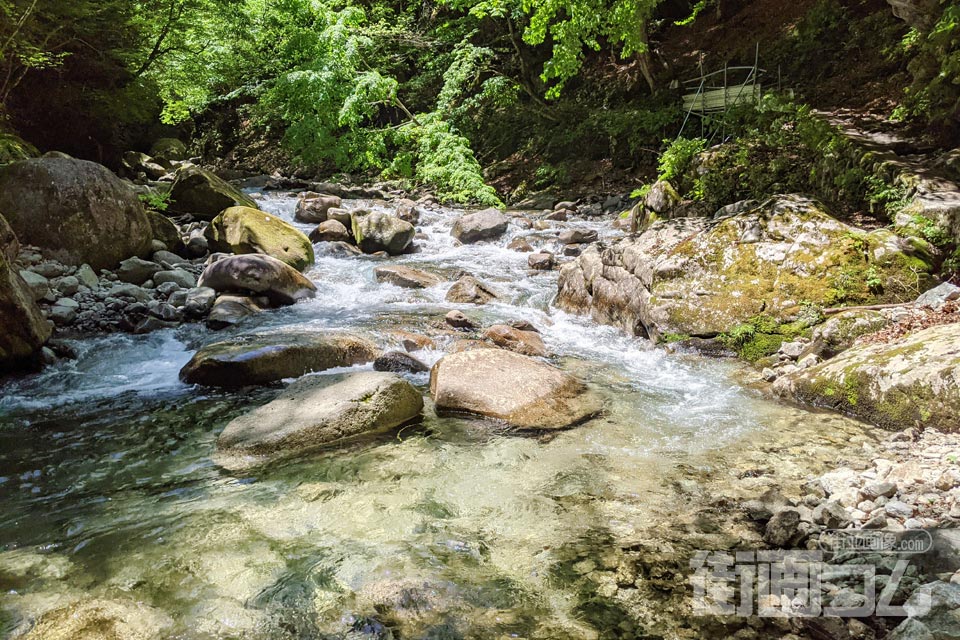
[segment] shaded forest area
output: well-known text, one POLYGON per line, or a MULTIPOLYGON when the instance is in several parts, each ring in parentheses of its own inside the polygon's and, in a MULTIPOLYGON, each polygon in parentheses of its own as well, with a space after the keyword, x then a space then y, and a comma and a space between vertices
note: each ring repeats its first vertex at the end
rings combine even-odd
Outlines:
POLYGON ((885 0, 801 0, 786 4, 770 0, 588 0, 581 2, 513 0, 442 0, 438 2, 320 2, 312 0, 113 0, 101 1, 5 0, 0 3, 0 94, 3 127, 44 151, 56 150, 116 167, 124 150, 148 150, 153 139, 171 135, 192 140, 192 153, 224 168, 310 177, 346 174, 355 179, 397 179, 429 186, 449 201, 514 202, 543 187, 613 191, 620 182, 629 189, 653 174, 665 141, 676 137, 684 118, 677 81, 727 64, 751 64, 757 51, 771 87, 776 84, 818 108, 851 108, 892 118, 942 148, 954 146, 957 131, 958 7, 955 2, 927 3, 927 11, 898 20, 885 0))

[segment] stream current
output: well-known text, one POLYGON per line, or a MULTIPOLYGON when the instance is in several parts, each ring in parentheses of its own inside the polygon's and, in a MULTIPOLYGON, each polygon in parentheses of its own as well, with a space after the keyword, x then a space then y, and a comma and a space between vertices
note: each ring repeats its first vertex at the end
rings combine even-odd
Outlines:
MULTIPOLYGON (((602 568, 606 551, 669 529, 695 507, 675 491, 677 479, 724 477, 743 464, 805 473, 804 456, 816 449, 827 452, 862 437, 859 425, 842 418, 781 405, 740 384, 743 371, 731 363, 675 354, 551 307, 558 273, 528 271, 527 254, 505 249, 512 237, 525 236, 535 247, 560 252, 555 233, 513 225, 499 241, 458 246, 448 232, 461 210, 424 209, 418 253, 391 259, 325 256, 322 244, 308 275, 319 288, 315 299, 257 316, 223 333, 194 324, 141 336, 115 335, 75 340, 79 358, 0 386, 0 637, 18 637, 47 611, 92 602, 121 603, 121 616, 162 638, 325 638, 330 637, 575 638, 622 637, 584 612, 582 583, 566 579, 565 567, 602 568), (523 319, 538 327, 556 365, 584 379, 607 398, 606 415, 548 438, 515 434, 485 420, 436 416, 428 400, 423 423, 376 439, 235 477, 212 463, 217 435, 232 418, 274 397, 276 389, 226 393, 182 384, 177 373, 199 346, 235 333, 344 330, 370 337, 386 350, 400 348, 394 330, 438 334, 433 326, 455 307, 484 324, 523 319), (376 282, 373 269, 387 263, 422 268, 449 280, 429 289, 410 290, 376 282), (461 270, 496 288, 501 299, 480 307, 444 302, 447 287, 461 270)), ((295 194, 271 193, 257 196, 263 209, 293 222, 295 194)), ((573 221, 557 227, 596 228, 604 240, 617 236, 607 221, 573 221)), ((439 336, 440 349, 412 353, 430 365, 440 359, 446 336, 439 336)), ((345 208, 387 208, 382 202, 345 201, 345 208)), ((409 377, 429 397, 427 374, 409 377)))

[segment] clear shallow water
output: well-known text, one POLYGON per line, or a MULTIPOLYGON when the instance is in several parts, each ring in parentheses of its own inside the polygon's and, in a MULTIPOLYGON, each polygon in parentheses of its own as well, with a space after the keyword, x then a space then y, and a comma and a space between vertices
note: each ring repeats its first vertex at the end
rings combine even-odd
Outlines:
MULTIPOLYGON (((595 555, 668 524, 685 509, 669 486, 685 468, 709 474, 732 465, 750 449, 775 466, 766 452, 811 443, 811 434, 832 433, 837 446, 859 427, 845 420, 774 404, 737 384, 732 364, 673 355, 548 306, 556 290, 556 273, 528 273, 525 255, 504 248, 513 235, 527 235, 534 246, 557 250, 555 235, 511 226, 508 236, 495 243, 457 247, 448 233, 457 211, 425 211, 419 253, 389 260, 453 277, 465 269, 501 292, 499 303, 458 307, 480 321, 527 319, 540 328, 556 364, 582 377, 608 397, 608 415, 547 439, 511 435, 482 420, 437 418, 428 406, 424 424, 346 449, 319 454, 245 477, 230 476, 210 461, 218 432, 234 417, 273 396, 271 389, 236 396, 180 384, 177 373, 199 345, 227 336, 194 325, 144 336, 111 336, 77 342, 80 358, 0 388, 0 635, 20 635, 37 616, 56 607, 94 599, 147 605, 146 624, 170 638, 326 638, 354 630, 358 637, 376 637, 387 624, 400 637, 504 637, 587 638, 612 631, 583 617, 580 589, 559 578, 571 545, 595 555)), ((431 333, 441 345, 454 338, 432 327, 453 306, 443 300, 449 283, 417 292, 375 282, 373 271, 382 259, 321 257, 308 273, 320 290, 316 299, 263 315, 229 332, 345 329, 369 335, 385 348, 399 346, 394 330, 431 333)), ((291 220, 295 200, 291 195, 269 194, 259 201, 264 209, 291 220)), ((416 354, 431 364, 443 353, 427 349, 416 354)), ((427 376, 410 378, 426 392, 427 376)), ((357 201, 346 206, 379 206, 357 201)))

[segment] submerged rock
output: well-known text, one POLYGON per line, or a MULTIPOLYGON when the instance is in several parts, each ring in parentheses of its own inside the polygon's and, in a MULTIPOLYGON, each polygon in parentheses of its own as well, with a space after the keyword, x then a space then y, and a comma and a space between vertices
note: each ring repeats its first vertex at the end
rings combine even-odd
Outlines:
POLYGON ((351 366, 373 361, 379 352, 375 344, 357 336, 335 333, 281 333, 244 335, 233 339, 203 346, 180 371, 180 378, 186 382, 208 386, 231 387, 266 384, 287 378, 295 378, 311 372, 317 372, 336 367, 351 366))
POLYGON ((531 358, 503 349, 480 349, 445 355, 432 369, 430 387, 438 411, 469 413, 502 420, 517 428, 546 429, 562 428, 579 423, 599 413, 602 408, 602 401, 579 380, 560 370, 531 358))
POLYGON ((506 232, 509 222, 507 217, 498 209, 492 208, 464 215, 457 220, 450 232, 456 239, 465 244, 498 238, 506 232))
MULTIPOLYGON (((208 327, 215 330, 220 330, 237 324, 248 317, 262 312, 264 308, 257 300, 250 296, 230 295, 221 295, 216 297, 209 311, 206 321, 208 327)), ((201 289, 213 290, 206 287, 197 287, 201 289)))
POLYGON ((249 197, 211 172, 191 164, 185 164, 178 169, 170 194, 171 203, 169 208, 173 213, 190 214, 201 219, 212 220, 225 209, 236 206, 242 206, 256 209, 256 203, 249 197))
POLYGON ((101 600, 89 600, 52 610, 42 615, 30 631, 24 636, 24 640, 160 640, 166 637, 173 623, 167 615, 158 609, 136 602, 101 600))
POLYGON ((386 282, 399 287, 415 289, 431 287, 442 282, 441 278, 425 271, 404 266, 392 266, 378 267, 374 269, 374 274, 378 282, 386 282))
POLYGON ((69 159, 30 159, 0 168, 0 211, 6 218, 21 243, 39 247, 46 256, 68 265, 79 265, 87 263, 96 269, 111 268, 130 256, 149 255, 154 236, 149 219, 134 190, 103 166, 92 162, 69 159))
POLYGON ((211 251, 238 254, 264 254, 282 261, 299 271, 303 271, 315 261, 313 245, 306 235, 288 223, 274 215, 252 208, 239 206, 226 209, 215 218, 206 229, 205 234, 211 251))
POLYGON ((384 251, 391 255, 401 255, 410 245, 416 232, 413 225, 399 218, 378 212, 374 212, 361 215, 353 214, 352 219, 352 232, 357 244, 362 251, 369 254, 384 251))
POLYGON ((847 413, 879 426, 893 429, 915 424, 947 431, 957 431, 960 427, 956 412, 960 402, 960 323, 930 327, 892 343, 855 346, 824 363, 781 377, 773 387, 782 396, 847 413))
POLYGON ((219 292, 250 292, 263 295, 270 299, 272 303, 283 305, 293 304, 300 300, 314 297, 316 293, 316 286, 298 271, 278 259, 259 254, 224 257, 207 266, 200 278, 198 286, 211 288, 219 292))
POLYGON ((229 423, 218 438, 218 448, 233 457, 220 459, 225 466, 237 468, 255 462, 241 456, 277 456, 297 453, 396 428, 419 418, 423 407, 423 397, 411 384, 394 373, 362 372, 342 375, 306 377, 292 384, 269 403, 229 423))
POLYGON ((795 320, 802 310, 801 302, 827 306, 912 301, 916 296, 916 285, 923 289, 932 284, 929 246, 920 240, 900 238, 884 229, 868 233, 843 223, 828 215, 820 203, 800 196, 778 196, 751 210, 716 222, 701 218, 683 218, 657 222, 637 238, 626 238, 608 249, 590 246, 579 259, 561 268, 557 306, 570 312, 590 313, 595 320, 619 326, 632 335, 648 335, 656 340, 667 334, 708 337, 724 333, 762 314, 779 323, 795 320))

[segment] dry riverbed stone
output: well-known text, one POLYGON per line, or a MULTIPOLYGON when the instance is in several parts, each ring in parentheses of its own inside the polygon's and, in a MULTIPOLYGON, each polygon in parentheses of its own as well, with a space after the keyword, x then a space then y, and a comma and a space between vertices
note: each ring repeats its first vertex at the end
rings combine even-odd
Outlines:
POLYGON ((317 372, 336 367, 350 366, 373 361, 379 352, 375 344, 363 338, 347 334, 327 333, 252 334, 208 345, 199 350, 181 371, 180 376, 183 381, 209 386, 230 387, 265 384, 288 378, 295 378, 311 372, 317 372))
POLYGON ((222 451, 217 462, 228 468, 243 468, 271 458, 299 453, 390 430, 420 418, 423 407, 423 399, 419 391, 403 378, 393 373, 362 372, 350 374, 306 377, 292 384, 269 403, 229 423, 219 437, 218 448, 222 451))
POLYGON ((498 419, 520 429, 556 429, 578 424, 602 411, 601 399, 578 379, 549 365, 526 356, 500 349, 477 349, 446 355, 432 369, 430 386, 437 410, 441 412, 465 413, 498 419))

